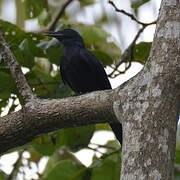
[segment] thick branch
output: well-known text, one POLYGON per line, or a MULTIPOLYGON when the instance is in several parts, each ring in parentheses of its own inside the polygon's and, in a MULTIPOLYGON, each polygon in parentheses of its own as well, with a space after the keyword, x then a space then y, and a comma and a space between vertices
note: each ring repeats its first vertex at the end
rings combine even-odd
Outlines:
POLYGON ((123 124, 123 145, 122 152, 123 156, 121 178, 122 180, 157 179, 168 180, 173 179, 173 168, 175 152, 176 136, 176 128, 178 119, 180 92, 179 90, 180 86, 180 75, 179 71, 180 67, 180 55, 179 51, 180 47, 180 10, 179 12, 180 2, 176 0, 164 0, 161 7, 160 14, 157 24, 156 31, 151 51, 150 56, 142 71, 126 84, 123 89, 119 90, 119 100, 114 102, 114 109, 116 112, 118 118, 123 124))
POLYGON ((4 61, 8 66, 10 70, 11 74, 15 81, 19 92, 23 97, 25 101, 26 102, 27 102, 31 99, 35 97, 34 96, 31 90, 31 89, 27 83, 27 82, 23 73, 22 72, 21 68, 18 63, 15 59, 14 55, 13 55, 4 39, 1 33, 0 34, 0 52, 4 52, 2 53, 1 54, 4 61))
POLYGON ((38 135, 60 129, 65 128, 91 124, 98 123, 110 122, 116 120, 112 107, 114 96, 113 89, 108 91, 101 91, 75 97, 71 97, 64 99, 55 99, 51 100, 39 99, 34 99, 27 103, 23 109, 19 111, 0 118, 0 153, 4 152, 11 148, 22 145, 28 142, 38 135))

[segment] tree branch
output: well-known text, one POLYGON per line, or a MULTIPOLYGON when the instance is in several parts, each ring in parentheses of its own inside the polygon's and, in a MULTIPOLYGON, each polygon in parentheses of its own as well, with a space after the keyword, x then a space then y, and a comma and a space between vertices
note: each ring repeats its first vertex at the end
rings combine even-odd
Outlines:
POLYGON ((133 50, 136 42, 140 35, 144 30, 147 26, 151 25, 156 24, 157 21, 155 21, 148 23, 144 23, 139 21, 139 19, 138 21, 134 15, 127 12, 122 9, 118 9, 112 0, 109 0, 109 3, 113 6, 116 11, 128 16, 129 17, 136 22, 141 25, 143 26, 139 29, 139 30, 135 36, 133 40, 126 50, 125 50, 120 59, 119 59, 117 64, 113 68, 112 72, 108 74, 108 77, 113 78, 117 77, 119 75, 124 73, 131 67, 131 63, 133 60, 133 50), (119 66, 123 63, 127 63, 128 60, 129 62, 129 63, 126 67, 124 71, 120 71, 118 70, 119 66), (118 72, 117 73, 117 74, 114 73, 118 72))
POLYGON ((139 24, 143 26, 151 25, 156 23, 156 21, 151 22, 149 23, 145 23, 138 20, 134 15, 129 13, 122 9, 118 9, 112 0, 109 0, 109 4, 110 4, 114 7, 115 11, 119 12, 129 17, 133 20, 139 24))
POLYGON ((124 52, 121 57, 118 61, 118 62, 113 69, 113 71, 109 74, 108 75, 109 77, 114 78, 121 74, 126 72, 127 69, 128 70, 130 68, 132 60, 133 60, 133 49, 134 47, 136 42, 140 35, 144 30, 147 26, 144 26, 140 29, 139 30, 135 36, 133 40, 126 50, 124 52), (129 64, 125 69, 125 71, 121 72, 121 71, 119 72, 118 71, 119 66, 123 63, 128 62, 129 59, 129 64), (113 74, 116 72, 118 72, 118 73, 119 74, 113 74))
POLYGON ((53 99, 49 100, 43 99, 33 99, 24 106, 22 110, 10 114, 4 117, 0 117, 0 154, 14 147, 22 145, 28 142, 38 135, 60 129, 84 125, 99 123, 111 122, 117 120, 114 114, 113 107, 113 101, 115 96, 113 90, 106 91, 100 91, 75 97, 71 97, 64 99, 53 99))
POLYGON ((46 32, 47 31, 54 30, 59 20, 65 11, 68 6, 69 4, 70 6, 70 3, 74 0, 68 0, 66 1, 65 1, 57 12, 54 18, 50 23, 47 28, 42 29, 36 32, 37 33, 41 33, 39 34, 46 32))
POLYGON ((8 46, 2 35, 2 33, 0 33, 0 52, 4 52, 1 54, 4 61, 8 66, 10 70, 11 74, 15 81, 17 86, 17 88, 19 92, 22 96, 25 102, 29 102, 30 100, 34 98, 34 96, 32 92, 30 87, 27 82, 19 64, 15 59, 14 55, 13 55, 8 46))

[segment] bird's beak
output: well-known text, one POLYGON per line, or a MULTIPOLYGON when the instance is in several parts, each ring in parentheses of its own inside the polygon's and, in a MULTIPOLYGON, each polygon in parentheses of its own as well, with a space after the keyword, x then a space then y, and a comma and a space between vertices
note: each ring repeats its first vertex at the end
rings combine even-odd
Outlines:
POLYGON ((59 32, 48 31, 42 34, 46 35, 44 36, 57 37, 62 37, 63 35, 63 34, 59 32))

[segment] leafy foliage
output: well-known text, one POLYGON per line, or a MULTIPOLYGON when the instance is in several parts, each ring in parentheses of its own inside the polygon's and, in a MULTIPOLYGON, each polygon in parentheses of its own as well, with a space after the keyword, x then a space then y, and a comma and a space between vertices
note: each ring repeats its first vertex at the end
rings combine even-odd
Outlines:
POLYGON ((47 2, 46 4, 44 0, 37 0, 39 1, 35 0, 25 0, 24 2, 26 14, 26 18, 29 19, 35 18, 40 15, 45 8, 47 8, 47 2))
POLYGON ((132 4, 131 2, 131 7, 135 9, 139 8, 141 6, 146 3, 150 1, 151 0, 131 0, 132 4))
POLYGON ((78 180, 83 180, 84 172, 85 174, 84 170, 86 169, 83 165, 75 164, 73 161, 69 160, 63 160, 65 161, 61 161, 55 165, 49 173, 45 178, 42 179, 47 180, 55 180, 60 179, 67 180, 71 179, 78 180))
POLYGON ((0 180, 4 180, 5 176, 5 172, 4 174, 1 170, 0 173, 0 180))
POLYGON ((141 42, 137 44, 136 43, 134 50, 134 61, 137 62, 144 64, 146 61, 149 55, 152 43, 150 42, 141 42))
POLYGON ((95 130, 94 125, 90 125, 88 126, 78 127, 74 128, 70 128, 63 130, 58 131, 53 133, 48 134, 50 135, 45 135, 38 137, 37 138, 33 140, 32 145, 40 154, 49 156, 51 155, 57 150, 62 147, 67 147, 72 151, 77 151, 85 147, 89 144, 91 138, 95 130))

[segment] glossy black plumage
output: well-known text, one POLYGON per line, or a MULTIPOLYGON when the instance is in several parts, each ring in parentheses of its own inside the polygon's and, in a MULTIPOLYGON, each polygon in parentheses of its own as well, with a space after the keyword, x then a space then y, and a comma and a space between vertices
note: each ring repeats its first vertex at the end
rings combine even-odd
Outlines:
MULTIPOLYGON (((56 32, 48 32, 47 35, 50 36, 54 37, 60 41, 64 46, 64 52, 60 65, 60 70, 63 82, 68 85, 69 85, 72 90, 76 93, 78 94, 90 92, 94 91, 99 90, 111 89, 111 86, 104 69, 100 62, 99 62, 95 56, 86 49, 82 38, 77 32, 71 29, 66 29, 56 32)), ((121 143, 122 146, 122 126, 121 124, 117 122, 118 123, 111 123, 110 125, 120 143, 121 143)))

